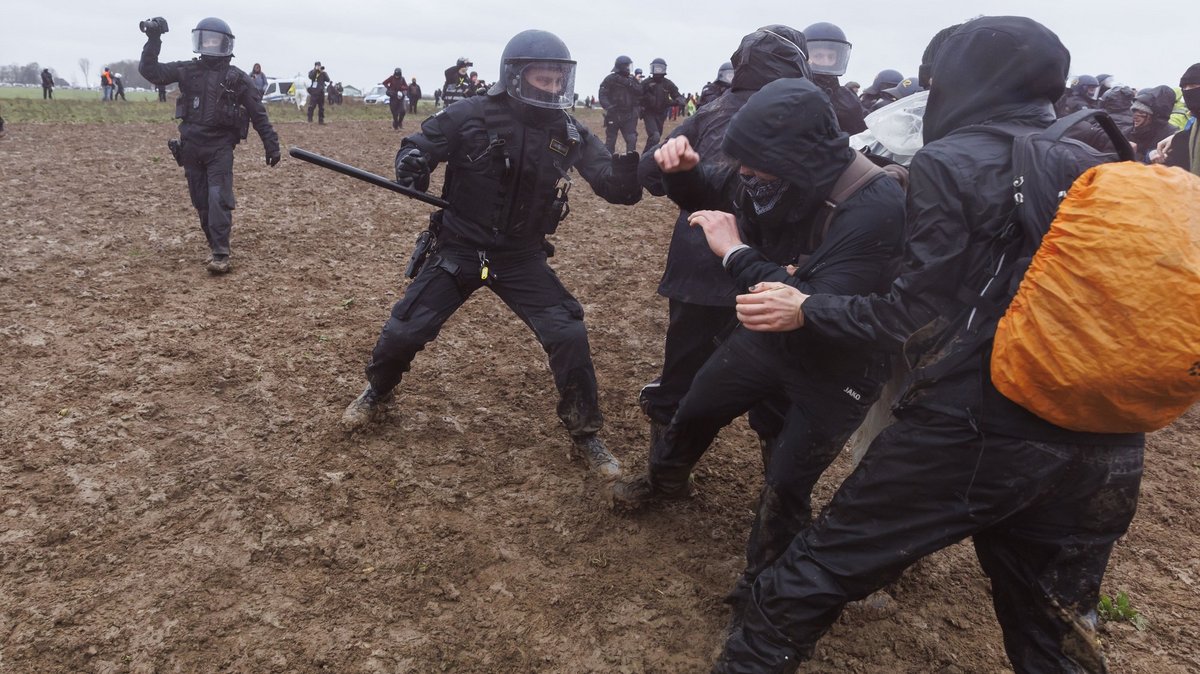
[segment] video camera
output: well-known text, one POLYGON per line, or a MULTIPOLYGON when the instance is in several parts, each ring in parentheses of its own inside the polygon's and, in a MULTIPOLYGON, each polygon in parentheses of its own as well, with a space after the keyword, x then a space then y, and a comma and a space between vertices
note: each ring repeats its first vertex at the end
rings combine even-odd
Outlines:
POLYGON ((168 25, 166 20, 161 17, 156 17, 139 22, 139 29, 144 33, 156 33, 160 35, 168 32, 168 25))

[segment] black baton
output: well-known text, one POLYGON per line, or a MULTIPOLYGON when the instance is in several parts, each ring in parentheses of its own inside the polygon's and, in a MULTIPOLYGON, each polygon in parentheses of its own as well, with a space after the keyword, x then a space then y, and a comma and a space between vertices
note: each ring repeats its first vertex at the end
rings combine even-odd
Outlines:
POLYGON ((443 209, 450 206, 449 202, 420 191, 404 186, 381 176, 294 146, 290 146, 288 152, 293 157, 351 177, 385 188, 403 195, 443 209))

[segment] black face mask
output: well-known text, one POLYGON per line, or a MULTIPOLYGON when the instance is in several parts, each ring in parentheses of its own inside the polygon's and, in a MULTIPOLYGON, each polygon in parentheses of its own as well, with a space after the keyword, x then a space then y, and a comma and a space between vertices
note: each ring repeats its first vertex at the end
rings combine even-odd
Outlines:
POLYGON ((1200 115, 1200 88, 1193 88, 1182 92, 1184 104, 1194 115, 1200 115))
POLYGON ((757 176, 738 173, 742 184, 755 209, 756 214, 761 215, 768 212, 778 204, 787 187, 787 182, 781 179, 768 181, 757 176))

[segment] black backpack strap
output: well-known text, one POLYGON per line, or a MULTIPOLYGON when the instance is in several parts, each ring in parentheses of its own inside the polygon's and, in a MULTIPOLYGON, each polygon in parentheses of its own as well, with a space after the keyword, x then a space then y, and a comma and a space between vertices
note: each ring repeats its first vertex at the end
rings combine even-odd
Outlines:
POLYGON ((1083 109, 1059 119, 1040 135, 1049 140, 1060 140, 1069 129, 1082 122, 1094 119, 1111 141, 1119 160, 1124 161, 1132 161, 1136 158, 1129 142, 1106 111, 1097 109, 1083 109))

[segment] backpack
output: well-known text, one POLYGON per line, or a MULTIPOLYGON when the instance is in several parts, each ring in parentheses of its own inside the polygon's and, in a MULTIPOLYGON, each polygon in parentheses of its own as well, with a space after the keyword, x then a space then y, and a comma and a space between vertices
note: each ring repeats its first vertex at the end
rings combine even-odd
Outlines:
MULTIPOLYGON (((1013 297, 1001 310, 984 300, 975 306, 982 324, 995 323, 990 370, 993 383, 1001 394, 1043 419, 1069 430, 1103 433, 1145 432, 1166 426, 1200 397, 1200 232, 1200 180, 1181 171, 1130 163, 1133 152, 1105 113, 1087 109, 1065 117, 1044 131, 1013 134, 1014 208, 1002 235, 996 271, 980 295, 987 296, 988 286, 997 283, 1002 297, 1013 297), (1123 163, 1107 163, 1080 143, 1062 138, 1070 127, 1094 116, 1113 142, 1123 163)), ((1001 125, 988 125, 1005 134, 1013 131, 1001 125)))
POLYGON ((1169 424, 1200 398, 1200 208, 1200 178, 1178 168, 1124 162, 1094 166, 1073 183, 996 330, 991 362, 993 384, 1006 397, 1057 426, 1079 431, 1117 433, 1153 431, 1169 424))

